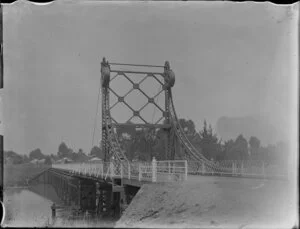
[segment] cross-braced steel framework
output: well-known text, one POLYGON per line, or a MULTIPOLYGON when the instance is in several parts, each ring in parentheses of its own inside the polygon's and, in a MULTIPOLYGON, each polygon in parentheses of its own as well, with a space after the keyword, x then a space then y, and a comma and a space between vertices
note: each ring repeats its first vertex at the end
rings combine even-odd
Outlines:
MULTIPOLYGON (((109 160, 112 155, 110 151, 112 142, 112 138, 114 138, 118 145, 116 137, 110 137, 110 135, 115 135, 115 128, 127 126, 138 128, 162 128, 166 134, 166 157, 172 159, 174 150, 171 150, 172 136, 171 125, 170 120, 171 116, 170 111, 170 93, 171 87, 173 87, 175 82, 175 75, 171 69, 168 61, 166 61, 164 66, 152 65, 121 64, 119 63, 110 63, 103 58, 101 65, 102 105, 102 149, 105 154, 106 160, 109 160), (128 120, 124 122, 120 122, 111 116, 111 111, 116 105, 122 103, 132 112, 128 120), (115 89, 111 88, 110 84, 115 78, 122 76, 131 83, 131 87, 122 97, 115 89), (135 90, 139 91, 146 99, 146 102, 138 109, 134 109, 126 100, 127 96, 135 90), (150 123, 142 114, 143 109, 149 105, 152 104, 160 111, 160 117, 156 122, 150 123), (160 90, 153 96, 148 95, 141 86, 142 83, 145 83, 147 78, 152 78, 161 86, 160 90), (127 66, 151 69, 156 68, 161 68, 162 72, 146 71, 123 70, 117 69, 121 66, 127 66), (160 94, 165 94, 165 103, 163 108, 156 100, 160 94), (109 94, 110 92, 117 97, 117 101, 110 105, 109 94), (137 116, 143 123, 134 123, 133 120, 137 116), (138 77, 142 78, 138 82, 133 81, 131 77, 138 77), (111 72, 115 75, 111 79, 111 72)), ((119 157, 126 157, 123 155, 119 157)))

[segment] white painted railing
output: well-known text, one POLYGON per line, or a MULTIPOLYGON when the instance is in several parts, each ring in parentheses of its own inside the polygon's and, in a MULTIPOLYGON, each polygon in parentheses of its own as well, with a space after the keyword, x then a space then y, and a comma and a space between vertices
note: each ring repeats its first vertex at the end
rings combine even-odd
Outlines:
POLYGON ((120 178, 135 179, 140 181, 159 182, 163 182, 182 181, 187 179, 188 170, 188 166, 187 161, 183 160, 167 161, 157 161, 153 158, 152 162, 134 162, 130 163, 125 162, 121 163, 112 163, 108 162, 104 163, 103 162, 97 163, 80 163, 58 164, 53 164, 52 167, 58 169, 64 170, 74 174, 107 179, 108 178, 120 178))
POLYGON ((223 161, 215 162, 213 167, 201 161, 188 161, 188 173, 196 175, 221 175, 219 176, 228 175, 232 176, 253 177, 260 177, 265 178, 270 177, 279 178, 283 178, 287 177, 287 169, 282 166, 274 164, 269 164, 262 161, 248 160, 241 161, 229 160, 225 160, 223 161))

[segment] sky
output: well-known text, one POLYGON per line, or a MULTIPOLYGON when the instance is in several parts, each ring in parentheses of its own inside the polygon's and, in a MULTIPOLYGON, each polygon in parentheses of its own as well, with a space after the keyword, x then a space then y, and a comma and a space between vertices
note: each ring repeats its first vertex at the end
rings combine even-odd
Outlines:
MULTIPOLYGON (((272 124, 280 127, 285 134, 294 135, 290 139, 296 139, 297 99, 297 40, 296 42, 298 10, 296 5, 286 6, 267 3, 191 2, 101 2, 82 1, 76 3, 69 1, 62 1, 42 6, 23 1, 19 1, 9 5, 4 5, 3 19, 4 35, 4 88, 0 93, 1 122, 0 130, 4 135, 4 149, 26 154, 36 148, 40 148, 44 154, 57 154, 58 144, 63 141, 76 151, 81 148, 86 152, 99 143, 101 136, 101 111, 97 117, 97 128, 93 139, 93 133, 100 77, 100 63, 103 56, 110 62, 161 65, 168 59, 176 77, 176 81, 172 91, 177 115, 181 118, 192 119, 199 130, 205 118, 213 127, 221 116, 240 117, 251 115, 263 116, 272 124)), ((116 91, 124 91, 125 85, 121 81, 114 86, 116 91)), ((117 120, 124 117, 125 111, 115 111, 117 120)), ((138 103, 140 96, 131 96, 133 104, 138 103)), ((157 92, 158 88, 149 86, 147 90, 157 92)), ((152 113, 151 108, 147 114, 152 113)))

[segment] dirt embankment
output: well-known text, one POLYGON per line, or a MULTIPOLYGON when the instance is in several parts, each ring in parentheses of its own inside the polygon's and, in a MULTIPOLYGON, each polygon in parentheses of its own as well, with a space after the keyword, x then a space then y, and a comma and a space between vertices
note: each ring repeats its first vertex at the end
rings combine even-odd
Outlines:
POLYGON ((215 177, 192 177, 184 183, 158 184, 148 184, 143 186, 137 194, 130 205, 116 225, 116 227, 157 227, 161 228, 166 227, 175 228, 209 227, 216 228, 248 228, 259 227, 264 228, 269 227, 283 228, 287 223, 293 225, 293 220, 295 216, 295 206, 294 202, 295 193, 291 191, 291 187, 284 181, 271 181, 251 179, 215 177))
POLYGON ((22 164, 18 165, 4 165, 4 171, 3 169, 4 177, 4 187, 21 186, 27 186, 27 180, 34 177, 35 176, 47 169, 51 167, 50 166, 44 165, 39 165, 39 166, 31 164, 22 164))

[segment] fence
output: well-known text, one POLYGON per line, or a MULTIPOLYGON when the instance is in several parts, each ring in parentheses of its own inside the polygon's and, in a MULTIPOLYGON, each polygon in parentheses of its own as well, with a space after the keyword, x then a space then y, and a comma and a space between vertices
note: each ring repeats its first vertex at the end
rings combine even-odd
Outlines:
POLYGON ((94 163, 80 163, 58 164, 53 164, 52 167, 54 168, 64 170, 76 174, 94 177, 109 178, 120 178, 135 179, 140 181, 161 182, 167 182, 182 181, 187 179, 188 169, 187 161, 183 160, 169 161, 157 161, 154 157, 152 162, 127 162, 123 161, 119 163, 106 162, 94 163))
POLYGON ((261 161, 256 161, 252 160, 246 161, 242 161, 226 160, 208 164, 204 162, 200 161, 172 160, 158 161, 154 158, 153 158, 152 162, 130 162, 112 163, 113 162, 88 163, 53 164, 52 168, 62 169, 75 174, 96 177, 100 177, 105 179, 110 178, 122 178, 133 179, 141 181, 158 182, 167 182, 182 181, 187 179, 188 174, 195 175, 229 176, 253 177, 268 178, 287 178, 288 174, 287 168, 274 164, 268 164, 261 161))
POLYGON ((262 161, 248 160, 243 161, 227 160, 216 162, 212 164, 208 164, 204 162, 200 161, 188 161, 188 173, 195 175, 216 175, 223 176, 227 175, 231 176, 254 177, 272 178, 270 177, 278 178, 283 178, 287 177, 288 173, 287 169, 281 165, 277 164, 272 164, 266 163, 262 161))

